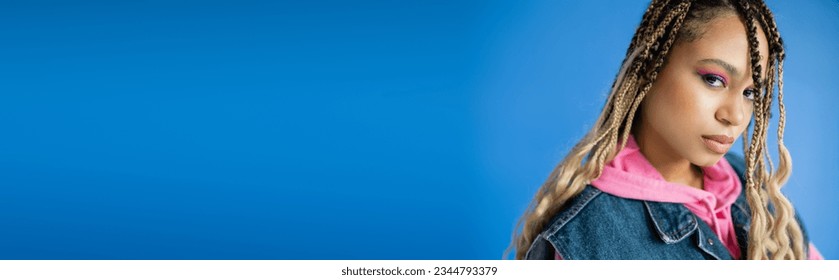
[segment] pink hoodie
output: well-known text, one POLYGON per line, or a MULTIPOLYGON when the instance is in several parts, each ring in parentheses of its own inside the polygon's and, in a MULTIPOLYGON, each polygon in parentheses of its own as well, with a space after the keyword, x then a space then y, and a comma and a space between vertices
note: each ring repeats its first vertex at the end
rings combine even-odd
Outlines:
MULTIPOLYGON (((741 259, 740 253, 731 216, 731 207, 741 192, 741 184, 735 171, 723 157, 715 165, 702 168, 703 174, 704 190, 699 189, 676 183, 667 182, 647 160, 640 150, 633 136, 630 135, 626 145, 611 162, 606 165, 600 177, 590 184, 606 193, 623 198, 670 203, 681 203, 709 226, 713 230, 729 251, 734 259, 741 259)), ((810 259, 824 259, 811 243, 810 248, 810 259)), ((562 259, 557 253, 556 258, 562 259)))

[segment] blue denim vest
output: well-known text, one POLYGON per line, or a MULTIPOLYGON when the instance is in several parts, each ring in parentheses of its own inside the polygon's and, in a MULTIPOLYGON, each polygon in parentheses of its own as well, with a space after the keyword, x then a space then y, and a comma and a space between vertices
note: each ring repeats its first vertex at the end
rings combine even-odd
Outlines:
MULTIPOLYGON (((552 218, 545 228, 536 238, 527 252, 525 259, 554 259, 555 250, 565 259, 716 259, 731 260, 732 256, 710 227, 682 204, 678 203, 667 203, 627 199, 607 194, 589 185, 552 218)), ((730 209, 741 256, 746 257, 748 234, 751 218, 751 213, 743 190, 730 209)), ((738 175, 743 186, 745 163, 744 158, 728 153, 725 157, 738 175)), ((806 232, 804 232, 805 250, 809 242, 806 232)), ((796 218, 804 231, 803 224, 796 213, 796 218)))

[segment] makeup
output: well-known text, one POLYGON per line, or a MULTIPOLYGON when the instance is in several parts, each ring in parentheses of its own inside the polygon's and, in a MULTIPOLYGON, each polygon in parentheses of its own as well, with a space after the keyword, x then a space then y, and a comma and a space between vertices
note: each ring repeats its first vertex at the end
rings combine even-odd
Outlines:
POLYGON ((704 76, 709 75, 713 75, 719 77, 722 81, 724 86, 727 86, 729 80, 728 76, 721 72, 713 71, 715 70, 703 69, 698 69, 697 72, 700 75, 704 76))

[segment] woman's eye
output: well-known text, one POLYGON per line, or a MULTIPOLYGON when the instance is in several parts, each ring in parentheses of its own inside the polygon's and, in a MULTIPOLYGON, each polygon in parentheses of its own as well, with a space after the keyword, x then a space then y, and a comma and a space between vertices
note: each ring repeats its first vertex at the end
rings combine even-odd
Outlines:
POLYGON ((757 95, 757 91, 754 89, 748 89, 743 92, 744 96, 745 97, 750 100, 754 100, 755 96, 757 95))
POLYGON ((707 74, 702 76, 703 80, 709 85, 713 87, 724 87, 725 85, 724 81, 720 76, 711 74, 707 74))

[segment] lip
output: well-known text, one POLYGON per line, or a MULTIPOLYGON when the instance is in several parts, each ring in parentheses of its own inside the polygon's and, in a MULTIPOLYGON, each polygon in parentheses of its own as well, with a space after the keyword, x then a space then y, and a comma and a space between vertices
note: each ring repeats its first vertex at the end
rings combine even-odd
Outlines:
POLYGON ((735 139, 732 137, 724 135, 702 135, 703 142, 708 149, 716 153, 721 154, 725 154, 729 149, 735 139))

